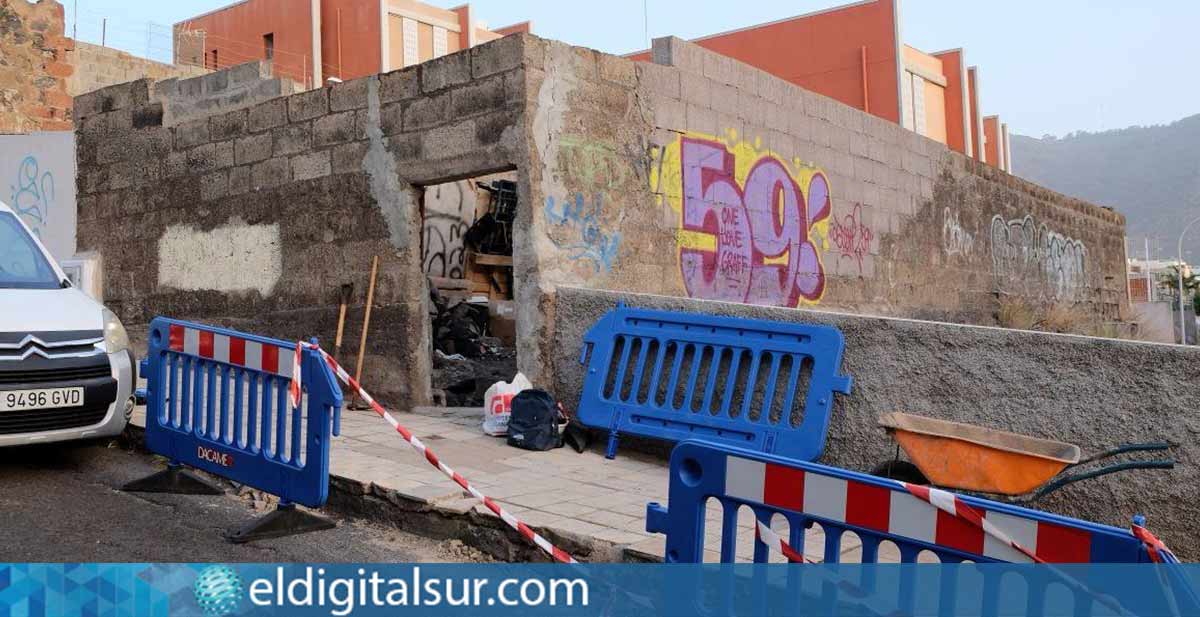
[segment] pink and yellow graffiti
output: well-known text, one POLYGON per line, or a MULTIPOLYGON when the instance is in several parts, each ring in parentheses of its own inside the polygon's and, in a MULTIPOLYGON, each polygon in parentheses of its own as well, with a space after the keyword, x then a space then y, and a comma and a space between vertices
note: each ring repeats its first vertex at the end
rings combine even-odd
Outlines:
POLYGON ((824 173, 795 161, 790 165, 780 157, 746 142, 738 142, 733 134, 729 142, 705 136, 685 136, 661 151, 650 178, 663 203, 679 213, 678 245, 680 272, 690 297, 755 304, 794 307, 802 303, 819 303, 825 288, 825 272, 814 240, 825 241, 831 208, 830 189, 824 173))

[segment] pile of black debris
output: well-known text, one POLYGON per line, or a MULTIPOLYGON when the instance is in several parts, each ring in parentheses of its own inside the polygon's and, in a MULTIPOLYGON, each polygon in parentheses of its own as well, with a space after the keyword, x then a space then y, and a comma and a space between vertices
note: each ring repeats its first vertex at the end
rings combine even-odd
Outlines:
POLYGON ((493 382, 511 379, 517 370, 515 349, 504 346, 500 339, 490 336, 488 330, 488 304, 465 301, 449 301, 431 286, 433 353, 433 390, 436 403, 446 406, 483 406, 483 394, 493 382))

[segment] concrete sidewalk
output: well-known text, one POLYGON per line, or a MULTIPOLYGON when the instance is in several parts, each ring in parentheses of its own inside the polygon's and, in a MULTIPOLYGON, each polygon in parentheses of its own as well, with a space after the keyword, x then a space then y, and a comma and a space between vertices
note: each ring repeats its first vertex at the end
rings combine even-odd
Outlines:
MULTIPOLYGON (((503 438, 487 436, 481 430, 482 408, 421 408, 394 416, 435 452, 441 460, 534 529, 562 537, 567 533, 617 550, 605 552, 633 560, 661 560, 665 537, 644 531, 647 502, 667 503, 668 467, 665 459, 625 450, 614 460, 605 460, 600 443, 580 454, 567 447, 545 452, 527 451, 508 446, 503 438)), ((362 484, 365 494, 385 494, 392 491, 406 501, 427 504, 436 515, 495 516, 422 458, 375 412, 344 409, 341 436, 332 440, 331 473, 349 482, 362 484)), ((706 561, 719 561, 721 507, 714 499, 708 507, 705 545, 706 561)), ((750 561, 753 553, 753 517, 748 507, 738 510, 737 560, 750 561)), ((824 538, 818 526, 806 532, 805 555, 817 561, 824 553, 824 538)), ((843 562, 857 561, 861 551, 859 541, 849 533, 842 543, 843 562)), ((771 526, 787 538, 787 524, 778 516, 771 526)), ((144 427, 143 410, 139 408, 133 423, 144 427)), ((772 562, 783 558, 773 555, 772 562)))

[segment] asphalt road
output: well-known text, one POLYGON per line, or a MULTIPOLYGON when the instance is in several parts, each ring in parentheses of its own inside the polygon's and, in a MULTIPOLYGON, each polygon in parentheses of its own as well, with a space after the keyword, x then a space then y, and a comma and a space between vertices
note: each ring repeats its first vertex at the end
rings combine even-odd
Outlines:
POLYGON ((226 530, 235 529, 264 514, 234 494, 203 496, 127 493, 116 490, 130 480, 141 478, 163 468, 153 457, 97 443, 83 443, 0 449, 0 562, 433 562, 481 560, 480 555, 454 542, 439 542, 390 528, 342 519, 336 529, 239 545, 231 544, 222 537, 226 530))

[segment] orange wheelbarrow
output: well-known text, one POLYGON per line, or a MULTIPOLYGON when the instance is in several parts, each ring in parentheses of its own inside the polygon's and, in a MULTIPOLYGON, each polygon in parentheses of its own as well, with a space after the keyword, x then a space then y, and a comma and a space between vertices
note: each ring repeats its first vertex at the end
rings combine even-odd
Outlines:
POLYGON ((895 412, 881 415, 878 422, 889 432, 912 461, 911 465, 897 460, 884 466, 875 474, 942 487, 1009 496, 1008 501, 1021 502, 1033 501, 1070 483, 1132 469, 1172 469, 1176 463, 1172 459, 1128 461, 1074 474, 1060 475, 1066 469, 1125 453, 1170 450, 1169 443, 1127 444, 1083 458, 1077 445, 1032 437, 966 424, 895 412))

